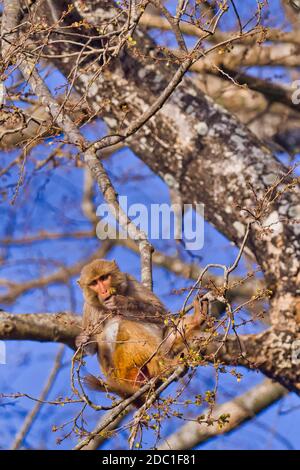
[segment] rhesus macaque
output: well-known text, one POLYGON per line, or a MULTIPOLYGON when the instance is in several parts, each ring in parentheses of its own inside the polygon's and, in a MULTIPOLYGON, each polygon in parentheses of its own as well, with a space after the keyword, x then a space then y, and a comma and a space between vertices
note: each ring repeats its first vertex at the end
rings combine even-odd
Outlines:
POLYGON ((157 324, 163 327, 167 312, 165 307, 155 295, 132 276, 126 273, 121 272, 115 261, 99 260, 95 260, 83 268, 78 282, 83 291, 85 301, 83 311, 83 330, 82 334, 78 336, 76 343, 78 346, 83 343, 88 343, 89 338, 102 330, 107 319, 112 317, 112 315, 120 315, 128 319, 144 321, 157 324))
POLYGON ((83 291, 85 301, 83 315, 83 331, 76 339, 76 347, 83 347, 86 352, 91 353, 97 352, 99 361, 103 372, 106 378, 106 385, 94 376, 87 376, 85 381, 91 388, 103 391, 107 389, 123 397, 131 396, 135 392, 150 379, 154 377, 160 377, 174 368, 176 363, 175 356, 185 349, 185 341, 193 335, 201 323, 201 312, 196 305, 194 315, 176 321, 174 330, 167 330, 167 310, 157 297, 148 289, 129 274, 121 272, 115 261, 95 260, 84 267, 79 280, 79 284, 83 291))

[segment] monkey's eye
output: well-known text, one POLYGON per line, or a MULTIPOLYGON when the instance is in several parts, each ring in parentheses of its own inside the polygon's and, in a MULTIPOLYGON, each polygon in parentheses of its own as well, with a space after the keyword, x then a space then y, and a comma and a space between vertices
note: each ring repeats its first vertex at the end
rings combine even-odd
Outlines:
POLYGON ((105 274, 94 280, 89 283, 89 286, 96 286, 99 280, 102 281, 103 281, 109 278, 110 275, 109 274, 105 274))

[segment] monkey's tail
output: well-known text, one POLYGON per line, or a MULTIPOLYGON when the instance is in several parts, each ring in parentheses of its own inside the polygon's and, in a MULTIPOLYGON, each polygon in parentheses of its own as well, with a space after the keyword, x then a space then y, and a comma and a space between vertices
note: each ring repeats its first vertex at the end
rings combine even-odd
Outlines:
POLYGON ((83 380, 84 384, 90 389, 96 391, 106 392, 107 391, 107 387, 106 387, 104 382, 93 375, 91 374, 89 374, 85 376, 83 380))

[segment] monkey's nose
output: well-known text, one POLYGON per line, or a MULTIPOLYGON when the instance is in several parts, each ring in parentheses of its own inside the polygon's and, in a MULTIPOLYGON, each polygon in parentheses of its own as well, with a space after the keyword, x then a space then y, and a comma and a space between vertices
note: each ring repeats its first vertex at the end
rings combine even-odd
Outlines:
POLYGON ((103 283, 103 282, 99 280, 98 283, 98 288, 99 286, 101 290, 104 291, 106 290, 106 288, 103 283))
POLYGON ((103 284, 101 281, 98 281, 98 286, 100 290, 100 293, 103 295, 107 295, 109 293, 109 289, 104 285, 103 284))

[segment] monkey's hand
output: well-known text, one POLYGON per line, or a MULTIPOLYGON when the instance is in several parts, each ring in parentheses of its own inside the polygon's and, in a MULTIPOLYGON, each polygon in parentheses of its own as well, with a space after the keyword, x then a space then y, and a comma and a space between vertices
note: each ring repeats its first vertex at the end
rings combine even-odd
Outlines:
POLYGON ((124 298, 124 299, 126 298, 120 295, 113 295, 108 298, 108 299, 104 301, 105 306, 110 309, 114 309, 118 307, 118 303, 120 302, 119 298, 124 298))
POLYGON ((81 348, 85 354, 92 355, 96 353, 97 351, 97 345, 96 341, 93 341, 91 335, 90 335, 85 331, 83 331, 76 337, 75 342, 76 348, 81 348))

